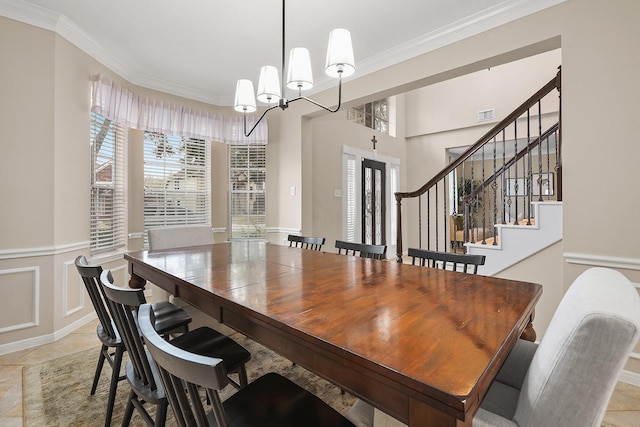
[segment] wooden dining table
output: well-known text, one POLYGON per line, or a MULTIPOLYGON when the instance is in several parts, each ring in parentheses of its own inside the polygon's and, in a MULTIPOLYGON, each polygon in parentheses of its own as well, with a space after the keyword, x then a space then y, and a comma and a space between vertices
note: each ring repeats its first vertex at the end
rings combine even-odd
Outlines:
POLYGON ((406 264, 294 248, 261 242, 243 241, 161 251, 142 251, 125 254, 131 276, 130 287, 142 287, 148 281, 181 298, 223 323, 337 385, 343 389, 410 426, 469 426, 492 380, 516 341, 527 325, 543 289, 537 284, 415 266, 406 264))

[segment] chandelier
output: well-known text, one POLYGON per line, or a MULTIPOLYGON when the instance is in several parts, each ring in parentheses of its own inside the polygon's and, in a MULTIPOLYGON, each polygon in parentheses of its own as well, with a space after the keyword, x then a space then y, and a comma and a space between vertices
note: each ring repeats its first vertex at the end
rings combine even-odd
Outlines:
POLYGON ((285 0, 282 0, 282 25, 281 86, 276 66, 268 65, 261 67, 257 92, 255 96, 253 82, 247 79, 241 79, 237 81, 234 106, 235 111, 244 113, 244 137, 250 136, 260 122, 270 110, 279 107, 284 111, 290 103, 302 99, 306 100, 332 113, 337 112, 341 106, 341 90, 342 78, 352 75, 355 71, 355 65, 350 33, 347 29, 334 29, 330 33, 326 59, 325 72, 329 77, 338 78, 338 99, 337 106, 332 109, 302 95, 302 91, 311 89, 313 85, 313 79, 309 51, 303 47, 296 47, 290 50, 286 87, 292 90, 297 90, 297 97, 287 100, 281 91, 285 86, 284 74, 285 64, 285 0), (269 105, 247 134, 246 113, 256 112, 256 99, 261 102, 269 105))

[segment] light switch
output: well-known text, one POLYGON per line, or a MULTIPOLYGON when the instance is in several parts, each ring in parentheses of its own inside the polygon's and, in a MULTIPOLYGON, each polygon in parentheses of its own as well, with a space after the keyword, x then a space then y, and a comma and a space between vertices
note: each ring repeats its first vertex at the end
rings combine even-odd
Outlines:
POLYGON ((291 196, 295 196, 296 194, 296 188, 295 186, 291 186, 290 190, 290 194, 291 196))
POLYGON ((334 189, 334 197, 339 198, 343 197, 342 196, 342 191, 339 189, 334 189))

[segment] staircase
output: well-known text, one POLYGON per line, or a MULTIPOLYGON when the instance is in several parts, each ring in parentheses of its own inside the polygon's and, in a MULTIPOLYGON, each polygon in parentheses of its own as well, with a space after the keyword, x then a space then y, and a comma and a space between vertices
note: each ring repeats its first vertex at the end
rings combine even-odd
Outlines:
POLYGON ((531 225, 525 225, 523 220, 518 225, 508 224, 499 224, 495 226, 496 232, 495 244, 489 243, 485 244, 477 243, 469 243, 465 245, 467 253, 485 255, 485 265, 479 267, 478 274, 492 276, 528 257, 562 240, 562 202, 532 202, 532 207, 534 218, 531 225))
POLYGON ((485 275, 493 275, 562 239, 562 202, 561 111, 560 93, 561 87, 561 71, 556 76, 450 163, 417 191, 395 193, 397 208, 397 261, 402 262, 404 248, 416 248, 447 252, 452 251, 486 255, 486 265, 478 271, 485 275), (402 222, 405 217, 407 243, 403 242, 402 222))

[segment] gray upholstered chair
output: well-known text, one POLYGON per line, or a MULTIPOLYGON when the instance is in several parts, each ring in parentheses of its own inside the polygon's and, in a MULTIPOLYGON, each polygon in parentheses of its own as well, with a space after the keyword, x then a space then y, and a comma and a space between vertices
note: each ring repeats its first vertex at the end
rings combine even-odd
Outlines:
MULTIPOLYGON (((604 268, 593 268, 586 271, 576 279, 562 300, 540 344, 519 340, 497 374, 472 422, 473 427, 546 427, 550 426, 579 427, 600 426, 619 375, 640 335, 640 296, 630 281, 617 271, 604 268)), ((347 415, 357 426, 370 425, 389 425, 387 416, 358 400, 347 415)))
POLYGON ((151 251, 205 245, 214 243, 214 235, 211 226, 205 225, 193 225, 189 226, 179 226, 165 227, 149 229, 148 233, 149 249, 151 251))
MULTIPOLYGON (((210 225, 189 225, 187 226, 171 226, 148 229, 148 242, 150 251, 154 251, 174 249, 213 244, 214 242, 214 234, 210 225)), ((187 303, 180 299, 171 297, 165 290, 155 286, 152 289, 153 301, 171 300, 175 304, 183 308, 191 308, 187 303)))

